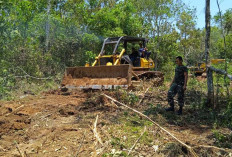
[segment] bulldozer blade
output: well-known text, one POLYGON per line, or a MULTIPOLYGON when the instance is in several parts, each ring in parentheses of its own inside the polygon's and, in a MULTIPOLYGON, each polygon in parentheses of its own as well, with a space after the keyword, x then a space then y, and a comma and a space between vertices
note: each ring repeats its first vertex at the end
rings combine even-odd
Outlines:
POLYGON ((82 67, 72 67, 66 68, 66 71, 62 82, 61 85, 67 87, 65 88, 70 88, 91 89, 110 89, 120 87, 127 88, 132 85, 131 84, 131 75, 132 69, 131 65, 117 65, 113 66, 102 66, 82 67))

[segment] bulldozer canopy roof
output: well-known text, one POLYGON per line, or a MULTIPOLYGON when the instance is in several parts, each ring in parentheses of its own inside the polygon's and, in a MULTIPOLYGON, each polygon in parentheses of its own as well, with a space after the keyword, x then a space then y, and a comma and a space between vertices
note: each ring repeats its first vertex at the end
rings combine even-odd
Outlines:
POLYGON ((135 42, 144 41, 142 42, 147 41, 149 41, 145 38, 135 37, 127 36, 124 36, 120 37, 111 37, 106 39, 106 43, 115 41, 115 42, 119 41, 120 42, 124 41, 125 42, 135 42))
POLYGON ((118 47, 119 43, 124 43, 124 48, 127 49, 127 43, 130 42, 128 43, 141 42, 144 48, 145 46, 146 48, 146 44, 148 41, 148 39, 144 38, 136 37, 126 36, 123 36, 119 37, 113 37, 107 38, 105 39, 102 47, 100 55, 101 54, 102 56, 104 51, 105 45, 111 44, 115 44, 115 47, 113 51, 113 54, 115 54, 116 50, 118 47))

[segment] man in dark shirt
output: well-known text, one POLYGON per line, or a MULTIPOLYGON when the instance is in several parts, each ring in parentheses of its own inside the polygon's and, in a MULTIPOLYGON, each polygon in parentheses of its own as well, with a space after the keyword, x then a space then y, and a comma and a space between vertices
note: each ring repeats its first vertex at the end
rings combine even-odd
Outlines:
POLYGON ((186 90, 187 84, 188 75, 188 71, 187 67, 182 64, 183 62, 183 60, 181 56, 177 56, 179 57, 176 57, 176 63, 177 65, 175 69, 175 74, 174 78, 171 83, 170 88, 168 92, 168 102, 170 106, 170 107, 165 110, 168 111, 174 111, 174 99, 173 99, 176 94, 178 94, 178 101, 179 109, 177 113, 179 115, 183 114, 182 113, 182 109, 184 105, 184 91, 186 90))
POLYGON ((139 52, 140 56, 143 58, 144 58, 148 59, 151 53, 152 52, 148 52, 148 49, 145 47, 144 49, 142 43, 138 44, 140 45, 139 52))

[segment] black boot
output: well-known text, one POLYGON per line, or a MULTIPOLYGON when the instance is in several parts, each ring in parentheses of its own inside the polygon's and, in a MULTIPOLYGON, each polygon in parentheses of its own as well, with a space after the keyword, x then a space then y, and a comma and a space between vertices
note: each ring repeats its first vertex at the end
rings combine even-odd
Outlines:
POLYGON ((177 115, 182 115, 182 107, 179 107, 179 110, 177 111, 177 115))
POLYGON ((164 109, 167 111, 174 111, 174 106, 169 106, 171 107, 164 109))

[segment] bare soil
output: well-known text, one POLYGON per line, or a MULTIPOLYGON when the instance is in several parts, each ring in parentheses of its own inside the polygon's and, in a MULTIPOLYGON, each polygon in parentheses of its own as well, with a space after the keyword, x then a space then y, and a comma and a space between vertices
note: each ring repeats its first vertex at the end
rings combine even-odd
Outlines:
MULTIPOLYGON (((0 101, 0 156, 31 156, 47 156, 51 157, 60 156, 84 156, 126 156, 132 146, 142 133, 145 126, 147 127, 147 133, 136 144, 129 156, 191 156, 187 149, 182 146, 171 137, 157 127, 133 113, 125 109, 119 108, 111 101, 100 95, 100 93, 104 93, 115 98, 122 98, 123 94, 117 91, 71 91, 62 92, 59 90, 53 90, 37 96, 25 95, 25 97, 14 101, 0 101), (102 141, 102 144, 97 140, 93 130, 97 114, 99 117, 97 123, 97 131, 102 141)), ((195 116, 199 116, 192 110, 186 110, 182 117, 173 116, 174 113, 164 113, 163 108, 167 107, 166 102, 166 90, 154 89, 147 92, 143 98, 143 92, 134 92, 138 97, 143 99, 140 105, 135 101, 129 101, 135 103, 130 106, 144 113, 149 111, 148 115, 171 133, 185 143, 195 148, 196 153, 200 156, 232 156, 228 152, 212 148, 204 148, 198 146, 202 145, 215 146, 215 140, 212 133, 212 126, 206 123, 200 124, 196 121, 190 121, 195 116), (143 104, 153 104, 151 105, 145 105, 143 104)), ((229 133, 230 129, 222 128, 222 132, 229 133)), ((124 91, 129 93, 133 91, 124 91)))

